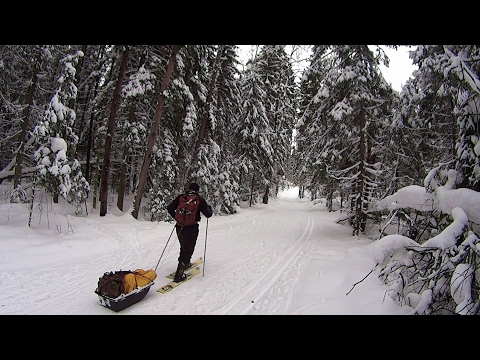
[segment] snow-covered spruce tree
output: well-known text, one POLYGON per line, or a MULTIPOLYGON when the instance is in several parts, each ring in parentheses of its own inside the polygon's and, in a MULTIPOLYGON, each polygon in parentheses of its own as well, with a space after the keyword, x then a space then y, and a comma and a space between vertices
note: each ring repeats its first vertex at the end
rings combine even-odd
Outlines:
POLYGON ((214 193, 215 197, 214 199, 217 213, 230 214, 236 213, 239 208, 240 197, 239 196, 239 187, 237 175, 238 175, 238 169, 235 165, 235 162, 229 162, 223 161, 222 163, 221 172, 217 175, 218 190, 214 193))
POLYGON ((264 101, 264 105, 267 110, 268 124, 269 128, 268 135, 273 151, 272 155, 273 171, 269 176, 265 189, 264 198, 264 203, 268 202, 268 197, 272 192, 275 196, 278 192, 281 181, 286 172, 286 167, 291 150, 293 128, 296 122, 297 96, 298 91, 292 67, 292 61, 285 51, 285 45, 264 45, 261 49, 256 59, 258 75, 261 77, 266 94, 264 101))
POLYGON ((263 196, 263 203, 268 203, 268 196, 276 194, 287 171, 286 169, 291 150, 292 135, 296 117, 297 86, 295 82, 292 66, 291 59, 285 52, 285 45, 263 45, 256 57, 250 60, 241 79, 241 94, 242 110, 240 124, 238 128, 240 152, 242 175, 242 192, 246 194, 253 190, 263 196))
MULTIPOLYGON (((387 143, 388 147, 390 171, 385 174, 390 177, 390 181, 387 181, 384 194, 380 198, 393 193, 405 186, 417 183, 421 183, 426 174, 425 166, 430 158, 428 151, 425 151, 425 142, 421 134, 421 130, 415 127, 408 125, 405 120, 413 118, 402 113, 403 104, 408 99, 397 94, 396 93, 392 113, 393 117, 389 139, 387 143)), ((413 87, 409 87, 413 84, 410 80, 403 87, 402 94, 408 93, 411 97, 413 87)))
POLYGON ((150 64, 149 48, 141 46, 131 46, 131 64, 132 70, 126 72, 130 74, 126 83, 122 89, 122 105, 118 117, 117 134, 116 138, 120 140, 119 145, 122 149, 121 161, 119 167, 114 169, 118 182, 117 206, 120 210, 124 210, 123 205, 125 196, 134 189, 132 182, 143 154, 143 147, 146 142, 147 136, 147 129, 151 127, 150 120, 153 116, 150 104, 154 102, 157 79, 150 64), (147 116, 150 112, 151 116, 147 116))
POLYGON ((63 66, 63 73, 58 79, 58 87, 51 99, 43 117, 38 119, 34 131, 38 147, 34 155, 37 162, 37 182, 44 187, 49 194, 53 195, 58 194, 69 202, 74 204, 76 214, 82 213, 82 206, 88 194, 89 186, 82 174, 79 163, 74 157, 78 136, 71 130, 75 120, 75 112, 65 104, 76 97, 76 87, 74 83, 75 70, 74 66, 83 53, 77 50, 74 54, 66 55, 60 62, 63 66))
POLYGON ((151 172, 156 175, 152 177, 152 185, 149 194, 149 200, 144 209, 151 214, 151 221, 170 221, 172 220, 166 209, 171 200, 175 198, 178 194, 174 186, 179 172, 178 166, 175 160, 177 156, 176 151, 178 149, 174 141, 174 137, 169 128, 163 128, 159 134, 159 140, 152 159, 151 172))
MULTIPOLYGON (((457 126, 453 112, 455 95, 457 86, 445 81, 443 74, 437 71, 438 67, 429 56, 422 46, 418 46, 420 52, 412 51, 411 56, 417 53, 420 59, 426 60, 422 69, 414 72, 414 77, 408 80, 402 90, 398 103, 394 112, 394 120, 392 126, 392 136, 389 148, 391 152, 395 157, 391 159, 391 183, 384 195, 390 195, 402 188, 409 185, 422 183, 429 170, 440 164, 447 164, 452 163, 455 156, 455 143, 457 135, 457 126)), ((390 214, 386 222, 391 223, 393 215, 397 224, 397 233, 407 236, 420 243, 424 241, 431 235, 431 231, 439 228, 441 220, 432 218, 431 214, 409 209, 398 209, 390 214)), ((429 49, 435 54, 432 58, 437 59, 441 46, 434 46, 429 49)))
MULTIPOLYGON (((321 186, 325 186, 325 192, 324 194, 327 199, 327 206, 331 212, 333 209, 333 198, 339 197, 337 182, 327 178, 326 168, 324 162, 317 162, 318 158, 317 148, 319 137, 315 134, 319 134, 323 131, 322 122, 318 120, 317 112, 322 104, 318 101, 318 92, 329 68, 332 57, 326 55, 328 47, 321 45, 314 45, 311 52, 309 64, 304 71, 300 80, 299 118, 295 126, 296 132, 293 154, 294 162, 294 183, 301 189, 305 189, 312 194, 322 190, 321 186)), ((304 191, 301 192, 303 197, 304 191)))
POLYGON ((200 146, 197 157, 198 167, 196 167, 198 170, 192 173, 192 180, 200 184, 202 184, 201 193, 216 210, 216 212, 220 212, 222 204, 211 200, 214 200, 214 196, 218 197, 219 183, 219 170, 220 148, 213 139, 209 138, 204 140, 200 146))
POLYGON ((349 192, 350 211, 348 215, 354 236, 365 231, 369 209, 379 185, 377 177, 383 166, 381 156, 383 150, 382 138, 388 129, 386 118, 390 117, 393 91, 383 78, 378 67, 379 62, 383 58, 374 55, 367 45, 333 45, 326 48, 320 46, 315 49, 321 55, 328 52, 330 57, 322 62, 328 66, 318 90, 313 99, 309 100, 315 104, 309 123, 313 126, 307 130, 310 136, 319 139, 315 142, 311 142, 312 146, 307 146, 311 154, 311 163, 325 168, 319 170, 319 174, 327 178, 327 182, 336 181, 341 192, 349 192))
POLYGON ((460 185, 476 191, 480 191, 480 78, 480 47, 477 45, 444 45, 443 47, 445 54, 441 59, 445 76, 452 81, 453 85, 458 84, 458 90, 454 112, 457 119, 459 138, 455 146, 456 154, 455 169, 463 174, 463 180, 460 185))
POLYGON ((239 90, 237 85, 238 63, 237 47, 233 45, 220 45, 217 50, 215 59, 211 66, 208 90, 203 109, 199 118, 200 124, 200 129, 197 139, 190 178, 202 184, 202 193, 214 208, 216 213, 232 214, 236 212, 239 206, 238 193, 238 171, 233 165, 236 160, 234 156, 235 150, 232 146, 235 135, 232 130, 238 120, 239 102, 239 90))
POLYGON ((214 59, 207 68, 209 79, 206 96, 202 103, 198 117, 199 121, 199 125, 189 171, 189 182, 192 181, 202 184, 202 195, 219 210, 216 201, 212 201, 215 193, 219 187, 218 181, 220 152, 220 148, 213 139, 213 132, 216 128, 218 120, 216 117, 216 103, 217 83, 218 75, 220 71, 221 64, 225 59, 223 55, 226 45, 219 45, 216 49, 214 59))
MULTIPOLYGON (((241 173, 241 190, 243 194, 247 194, 252 191, 257 192, 270 183, 271 175, 274 171, 273 150, 270 137, 271 131, 267 109, 265 102, 267 98, 267 94, 259 72, 257 61, 253 58, 247 65, 244 73, 241 79, 241 96, 242 110, 238 127, 237 142, 241 173), (249 184, 253 184, 252 189, 249 184)), ((258 200, 254 197, 250 201, 254 204, 258 200)))
MULTIPOLYGON (((378 205, 393 211, 402 210, 431 211, 427 224, 435 224, 437 228, 430 232, 432 237, 422 239, 421 245, 408 237, 396 235, 387 235, 379 240, 386 251, 379 255, 377 269, 382 280, 391 287, 390 296, 398 302, 413 307, 411 314, 478 314, 480 309, 480 279, 479 273, 480 219, 478 207, 480 199, 478 190, 479 130, 478 106, 480 97, 479 60, 478 47, 470 45, 431 45, 418 47, 413 58, 419 69, 415 74, 420 85, 423 77, 427 78, 433 75, 444 79, 436 93, 440 98, 435 104, 442 101, 453 104, 452 114, 456 119, 457 134, 455 160, 435 166, 425 177, 424 188, 419 190, 412 186, 401 189, 397 193, 382 200, 378 205), (419 201, 412 203, 401 201, 413 197, 404 195, 414 190, 418 192, 417 198, 429 197, 428 201, 419 201)), ((424 81, 424 87, 418 87, 419 94, 424 89, 429 90, 428 82, 424 81)))
POLYGON ((215 121, 210 124, 208 128, 212 134, 212 138, 219 148, 218 165, 218 172, 215 182, 211 188, 214 195, 210 200, 213 203, 217 213, 231 214, 236 213, 239 207, 239 171, 235 143, 236 133, 235 128, 238 123, 240 108, 239 72, 238 47, 234 45, 225 45, 222 56, 222 60, 219 65, 218 73, 213 101, 210 111, 215 121))
POLYGON ((401 92, 400 101, 394 122, 394 129, 398 130, 399 134, 394 140, 398 143, 397 150, 403 154, 399 159, 396 177, 405 186, 411 183, 410 179, 418 183, 422 182, 429 170, 441 163, 447 163, 455 159, 455 144, 458 133, 456 118, 454 114, 455 99, 457 92, 457 84, 445 80, 444 76, 439 70, 440 55, 443 51, 442 46, 436 45, 426 48, 419 46, 416 51, 412 51, 412 56, 416 57, 415 64, 422 63, 421 68, 413 73, 414 77, 407 81, 401 92))

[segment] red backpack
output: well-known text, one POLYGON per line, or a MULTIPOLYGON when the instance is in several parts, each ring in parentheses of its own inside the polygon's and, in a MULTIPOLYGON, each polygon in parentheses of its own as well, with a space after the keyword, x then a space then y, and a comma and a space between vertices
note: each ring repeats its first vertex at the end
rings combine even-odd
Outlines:
POLYGON ((179 203, 177 208, 175 212, 175 220, 177 221, 177 225, 186 226, 193 225, 197 223, 196 218, 199 205, 200 201, 197 194, 183 194, 179 199, 179 203))

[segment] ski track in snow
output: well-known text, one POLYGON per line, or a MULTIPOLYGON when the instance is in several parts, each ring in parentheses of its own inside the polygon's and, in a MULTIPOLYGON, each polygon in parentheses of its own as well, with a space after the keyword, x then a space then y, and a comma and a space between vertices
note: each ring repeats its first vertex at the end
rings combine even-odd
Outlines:
MULTIPOLYGON (((283 256, 279 259, 266 271, 248 286, 239 297, 224 307, 219 313, 223 315, 230 314, 248 314, 251 308, 258 308, 261 304, 263 295, 274 286, 278 288, 277 282, 284 273, 287 267, 291 265, 298 258, 298 254, 302 252, 312 232, 314 225, 313 216, 308 212, 308 220, 303 232, 289 247, 283 256)), ((286 290, 281 291, 283 294, 287 294, 289 289, 294 282, 295 277, 287 277, 283 276, 281 280, 281 285, 286 286, 286 290)))
MULTIPOLYGON (((148 302, 142 309, 134 313, 149 314, 247 314, 252 312, 252 305, 260 306, 265 303, 267 309, 273 305, 264 299, 264 295, 273 292, 279 292, 277 307, 286 312, 293 296, 292 289, 301 269, 298 264, 310 248, 309 240, 315 225, 311 204, 298 202, 290 204, 287 211, 278 201, 272 201, 256 214, 254 208, 231 216, 222 216, 214 219, 215 225, 209 224, 206 256, 201 273, 167 294, 159 294, 155 291, 169 280, 163 277, 175 269, 179 246, 175 243, 172 249, 166 251, 157 271, 158 277, 151 291, 142 302, 148 302), (265 228, 269 228, 270 236, 264 240, 265 228)), ((202 223, 193 259, 204 255, 205 250, 206 224, 202 223)), ((121 312, 129 312, 130 307, 121 312)))

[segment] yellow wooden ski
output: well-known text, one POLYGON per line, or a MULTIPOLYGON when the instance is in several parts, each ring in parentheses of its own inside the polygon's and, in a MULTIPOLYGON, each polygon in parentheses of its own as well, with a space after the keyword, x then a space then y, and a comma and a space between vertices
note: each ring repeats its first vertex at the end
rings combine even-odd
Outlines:
POLYGON ((189 272, 185 273, 187 275, 186 279, 182 281, 177 283, 172 281, 156 290, 160 293, 165 293, 170 291, 177 287, 178 286, 189 280, 194 276, 200 273, 200 267, 198 266, 189 272))
MULTIPOLYGON (((192 265, 183 271, 185 272, 189 271, 195 267, 200 265, 203 261, 203 257, 199 257, 196 261, 191 264, 192 265)), ((173 279, 175 275, 175 272, 169 273, 171 274, 166 275, 167 278, 173 279)))

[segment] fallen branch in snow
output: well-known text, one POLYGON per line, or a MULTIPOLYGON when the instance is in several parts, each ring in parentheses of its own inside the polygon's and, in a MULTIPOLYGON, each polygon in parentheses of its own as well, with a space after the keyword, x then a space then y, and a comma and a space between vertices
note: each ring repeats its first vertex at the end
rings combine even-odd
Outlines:
MULTIPOLYGON (((355 282, 349 292, 346 293, 346 296, 348 296, 350 292, 354 289, 354 287, 365 280, 374 270, 373 268, 365 277, 356 283, 355 282)), ((376 267, 378 264, 375 265, 375 266, 376 267)))

